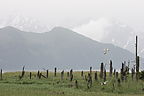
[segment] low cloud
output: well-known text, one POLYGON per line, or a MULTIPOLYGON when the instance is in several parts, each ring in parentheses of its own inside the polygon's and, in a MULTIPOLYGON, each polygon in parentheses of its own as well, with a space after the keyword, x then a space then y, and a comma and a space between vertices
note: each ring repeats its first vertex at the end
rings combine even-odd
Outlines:
POLYGON ((97 41, 101 41, 108 33, 109 32, 104 30, 108 28, 106 27, 108 27, 112 25, 110 21, 110 20, 103 18, 101 18, 97 20, 90 20, 87 24, 83 24, 79 26, 74 28, 73 31, 75 31, 85 36, 97 41))

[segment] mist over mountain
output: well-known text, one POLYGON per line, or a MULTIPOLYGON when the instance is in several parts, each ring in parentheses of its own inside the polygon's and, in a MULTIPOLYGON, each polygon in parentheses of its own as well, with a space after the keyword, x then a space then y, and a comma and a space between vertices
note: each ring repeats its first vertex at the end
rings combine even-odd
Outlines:
POLYGON ((138 48, 139 52, 138 52, 140 56, 144 57, 144 51, 143 53, 144 47, 142 46, 144 35, 143 35, 144 33, 142 32, 138 32, 129 26, 120 22, 119 21, 114 19, 101 18, 97 20, 92 20, 87 23, 84 24, 80 26, 74 28, 73 30, 77 32, 94 40, 99 41, 105 43, 110 43, 120 47, 128 50, 132 52, 133 53, 135 52, 135 48, 134 50, 135 44, 135 36, 138 35, 139 39, 138 45, 139 49, 138 48))
MULTIPOLYGON (((96 20, 90 20, 89 22, 85 23, 81 24, 83 25, 75 26, 74 28, 70 28, 74 31, 85 36, 94 40, 97 41, 105 43, 110 43, 117 46, 128 50, 133 53, 135 52, 134 45, 135 47, 135 37, 137 34, 139 38, 138 47, 139 47, 138 52, 141 57, 144 57, 144 53, 143 40, 144 33, 142 32, 138 32, 132 28, 125 24, 120 22, 119 21, 115 19, 104 18, 100 18, 96 20)), ((48 27, 44 24, 35 19, 28 17, 20 15, 14 15, 10 16, 9 16, 4 19, 0 20, 0 28, 4 27, 5 26, 12 26, 19 29, 23 31, 29 32, 33 32, 40 33, 47 32, 52 28, 50 26, 48 27)))
POLYGON ((94 69, 99 69, 101 61, 102 62, 106 62, 107 64, 110 59, 114 61, 113 62, 114 68, 118 68, 120 67, 122 62, 125 61, 132 60, 134 59, 134 55, 130 52, 126 50, 116 46, 109 44, 102 43, 95 41, 77 33, 65 28, 60 27, 56 27, 51 30, 51 31, 43 33, 39 33, 25 32, 9 26, 4 28, 0 29, 0 68, 2 68, 5 70, 21 70, 22 66, 25 65, 27 70, 35 70, 44 68, 47 69, 52 69, 55 67, 57 67, 62 70, 63 69, 68 69, 72 68, 75 70, 88 70, 91 65, 94 69), (108 48, 110 50, 105 56, 104 53, 104 48, 108 48))
POLYGON ((0 18, 0 28, 2 28, 7 26, 11 26, 19 29, 23 31, 30 32, 34 32, 38 33, 47 32, 49 31, 49 28, 44 24, 38 20, 30 17, 24 16, 18 14, 16 15, 11 15, 4 18, 0 18))

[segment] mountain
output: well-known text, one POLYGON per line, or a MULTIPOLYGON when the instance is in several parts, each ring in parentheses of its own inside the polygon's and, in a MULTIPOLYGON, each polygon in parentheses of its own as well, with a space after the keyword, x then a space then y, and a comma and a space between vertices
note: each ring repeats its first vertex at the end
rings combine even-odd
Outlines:
POLYGON ((113 62, 114 68, 120 68, 122 62, 124 61, 133 60, 134 56, 132 53, 126 50, 116 46, 109 44, 102 43, 95 41, 77 33, 65 28, 60 27, 56 27, 51 30, 51 31, 43 33, 37 33, 27 32, 21 31, 13 27, 8 26, 4 28, 0 29, 0 68, 11 71, 14 70, 21 70, 22 66, 25 65, 27 70, 36 70, 45 68, 46 69, 50 69, 50 70, 56 67, 62 70, 63 69, 68 69, 72 68, 75 70, 84 70, 89 69, 90 65, 91 66, 95 69, 99 69, 100 67, 100 62, 106 62, 107 64, 110 59, 114 61, 113 62), (104 51, 105 47, 109 49, 108 53, 104 55, 104 51))
MULTIPOLYGON (((138 45, 139 49, 138 52, 141 57, 144 57, 144 49, 142 45, 143 45, 144 32, 137 32, 132 28, 127 25, 122 23, 115 19, 104 18, 100 18, 96 20, 90 20, 88 23, 77 26, 71 29, 74 31, 87 37, 100 42, 106 43, 110 43, 117 46, 128 50, 133 53, 135 52, 134 49, 135 36, 138 35, 139 39, 138 45)), ((48 32, 51 27, 53 26, 49 25, 48 26, 50 27, 48 27, 44 24, 38 20, 30 17, 24 16, 20 14, 15 14, 17 15, 11 15, 4 18, 0 18, 0 28, 2 28, 5 26, 12 26, 19 29, 23 31, 30 32, 34 32, 39 33, 48 32)))
POLYGON ((140 52, 138 52, 140 56, 144 57, 144 49, 142 45, 143 45, 144 32, 136 32, 136 30, 135 30, 129 26, 120 22, 119 21, 115 19, 101 18, 97 20, 92 20, 87 23, 77 27, 73 29, 75 31, 94 40, 99 41, 105 43, 110 43, 117 46, 128 50, 133 53, 136 51, 134 51, 135 43, 135 37, 137 34, 139 38, 138 39, 138 45, 139 49, 137 50, 140 52))
POLYGON ((38 20, 33 18, 20 15, 16 14, 18 15, 13 15, 15 16, 11 15, 4 18, 0 18, 0 28, 7 26, 12 26, 21 30, 28 32, 34 32, 38 33, 45 32, 49 31, 49 28, 44 24, 38 20))

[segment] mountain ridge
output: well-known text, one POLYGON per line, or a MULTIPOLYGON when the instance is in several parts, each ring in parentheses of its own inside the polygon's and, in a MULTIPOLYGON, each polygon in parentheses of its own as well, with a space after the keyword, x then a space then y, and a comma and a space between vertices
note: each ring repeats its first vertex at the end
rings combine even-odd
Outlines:
POLYGON ((0 67, 5 69, 6 70, 20 70, 23 65, 27 66, 27 69, 32 70, 36 70, 44 67, 48 69, 53 69, 51 68, 57 67, 61 69, 68 69, 72 68, 78 70, 83 69, 87 69, 91 66, 92 66, 96 69, 98 69, 101 62, 105 62, 105 60, 108 64, 108 60, 112 59, 114 62, 114 67, 117 68, 121 66, 121 61, 122 63, 125 59, 126 60, 132 59, 134 55, 128 51, 121 48, 113 45, 111 44, 106 44, 95 41, 77 33, 72 31, 71 30, 60 27, 56 27, 56 28, 48 32, 42 33, 31 33, 18 30, 17 31, 21 33, 19 34, 15 34, 10 36, 10 34, 3 34, 1 33, 11 32, 11 33, 15 30, 11 30, 10 31, 11 27, 9 27, 3 32, 0 28, 0 37, 6 37, 4 38, 0 38, 1 39, 0 46, 0 67), (110 52, 106 55, 103 54, 105 48, 111 49, 110 50, 110 52))

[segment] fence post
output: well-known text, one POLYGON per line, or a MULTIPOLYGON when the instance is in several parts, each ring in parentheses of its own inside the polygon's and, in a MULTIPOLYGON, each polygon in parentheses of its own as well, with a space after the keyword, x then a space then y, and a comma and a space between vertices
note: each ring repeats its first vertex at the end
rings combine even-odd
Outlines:
POLYGON ((32 75, 30 71, 30 78, 31 80, 31 75, 32 75))
POLYGON ((112 73, 113 69, 112 64, 112 60, 110 60, 110 72, 109 76, 112 77, 112 73))
POLYGON ((95 80, 98 80, 97 74, 97 70, 95 73, 95 80))
POLYGON ((137 60, 136 63, 137 61, 136 70, 136 80, 140 79, 139 78, 139 56, 137 56, 137 60))
POLYGON ((102 80, 103 77, 104 65, 105 64, 101 63, 100 73, 100 77, 102 80))
POLYGON ((0 78, 2 81, 2 68, 0 74, 0 78))
POLYGON ((92 75, 92 67, 90 67, 90 75, 92 75))
POLYGON ((114 69, 113 76, 114 74, 114 78, 116 74, 116 69, 114 69))
POLYGON ((87 87, 88 89, 92 87, 92 78, 89 72, 88 74, 87 87))
POLYGON ((38 79, 40 77, 40 73, 38 69, 37 76, 38 79))
POLYGON ((69 77, 69 72, 67 72, 67 77, 69 77))
POLYGON ((83 77, 83 71, 81 71, 81 77, 83 77))
POLYGON ((78 88, 78 81, 76 79, 75 84, 76 88, 78 88))
POLYGON ((57 68, 55 66, 54 76, 56 77, 57 68))
POLYGON ((63 80, 64 74, 64 69, 61 73, 61 80, 63 80))
POLYGON ((104 83, 106 80, 106 68, 104 71, 104 83))
POLYGON ((20 77, 19 75, 19 79, 22 79, 24 77, 25 71, 24 72, 25 66, 23 66, 22 73, 20 77))
POLYGON ((116 72, 116 79, 118 79, 118 72, 116 72))
POLYGON ((46 76, 48 79, 48 69, 46 72, 46 76))

